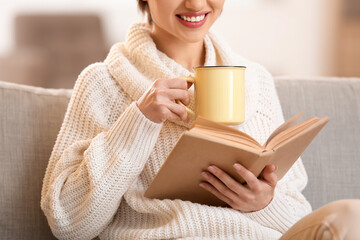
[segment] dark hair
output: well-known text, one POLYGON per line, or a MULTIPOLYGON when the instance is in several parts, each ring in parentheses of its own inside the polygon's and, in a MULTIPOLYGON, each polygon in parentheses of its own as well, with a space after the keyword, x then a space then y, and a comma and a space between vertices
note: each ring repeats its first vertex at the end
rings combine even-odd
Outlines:
POLYGON ((152 24, 152 20, 148 4, 148 2, 143 0, 137 0, 138 2, 138 6, 140 11, 145 15, 147 15, 147 20, 149 24, 152 24))

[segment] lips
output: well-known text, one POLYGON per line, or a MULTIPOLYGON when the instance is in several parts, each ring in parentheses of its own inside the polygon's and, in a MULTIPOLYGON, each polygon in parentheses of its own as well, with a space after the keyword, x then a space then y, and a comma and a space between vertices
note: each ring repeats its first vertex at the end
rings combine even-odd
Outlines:
POLYGON ((188 27, 194 28, 202 26, 206 21, 209 12, 200 12, 196 13, 181 13, 176 15, 179 21, 184 25, 188 27))

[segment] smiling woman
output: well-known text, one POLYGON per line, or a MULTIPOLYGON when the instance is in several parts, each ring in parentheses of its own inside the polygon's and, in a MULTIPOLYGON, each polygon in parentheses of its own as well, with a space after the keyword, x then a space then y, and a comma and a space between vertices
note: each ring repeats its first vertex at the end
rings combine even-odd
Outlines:
POLYGON ((307 184, 307 175, 300 158, 281 181, 277 181, 275 164, 268 165, 258 178, 240 164, 234 164, 234 171, 247 182, 242 185, 217 166, 210 166, 198 177, 203 180, 198 191, 209 191, 227 204, 226 208, 214 207, 178 200, 159 200, 144 197, 144 193, 181 135, 192 126, 193 119, 188 118, 186 108, 176 102, 181 101, 194 111, 194 91, 180 76, 192 75, 194 66, 245 66, 245 121, 241 124, 232 126, 251 136, 262 144, 283 121, 282 111, 271 74, 263 67, 234 53, 225 41, 209 30, 221 13, 224 4, 224 0, 148 0, 139 2, 140 8, 148 14, 149 23, 137 23, 130 27, 126 40, 113 46, 104 62, 90 65, 80 74, 75 85, 65 117, 50 158, 43 183, 41 205, 54 235, 60 239, 91 239, 97 236, 103 239, 279 239, 286 232, 283 239, 290 239, 305 234, 307 239, 315 239, 320 230, 356 236, 354 230, 359 219, 359 214, 346 214, 360 211, 359 201, 345 201, 325 207, 325 210, 310 215, 299 224, 295 223, 312 211, 311 207, 301 192, 307 184), (294 228, 288 230, 294 224, 294 228))
POLYGON ((159 50, 165 53, 171 58, 182 65, 191 70, 193 66, 200 66, 204 64, 205 52, 203 42, 204 37, 222 12, 224 0, 194 1, 187 1, 177 0, 173 1, 161 0, 155 0, 142 1, 138 1, 140 7, 147 15, 152 27, 152 37, 159 50))

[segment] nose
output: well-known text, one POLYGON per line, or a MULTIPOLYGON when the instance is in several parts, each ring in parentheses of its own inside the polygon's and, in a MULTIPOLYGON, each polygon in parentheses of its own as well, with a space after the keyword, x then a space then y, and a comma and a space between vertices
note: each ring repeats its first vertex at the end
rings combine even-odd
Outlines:
POLYGON ((185 7, 190 10, 195 11, 199 11, 203 9, 205 5, 207 0, 186 0, 185 3, 185 7))

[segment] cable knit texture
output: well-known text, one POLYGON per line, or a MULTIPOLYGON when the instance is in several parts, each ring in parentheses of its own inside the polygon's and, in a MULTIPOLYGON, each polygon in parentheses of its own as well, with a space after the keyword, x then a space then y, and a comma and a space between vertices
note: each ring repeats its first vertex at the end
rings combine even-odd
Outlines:
MULTIPOLYGON (((47 218, 54 235, 60 239, 91 239, 99 235, 101 239, 268 239, 277 239, 292 225, 311 211, 311 207, 301 193, 307 182, 307 176, 300 158, 284 178, 277 185, 274 198, 268 206, 257 212, 245 213, 229 208, 212 207, 179 200, 161 200, 144 198, 144 193, 182 133, 193 124, 168 120, 163 123, 154 123, 144 116, 135 103, 156 79, 186 76, 192 73, 159 51, 151 38, 148 26, 142 22, 132 26, 124 43, 115 44, 104 62, 92 64, 79 75, 60 131, 48 165, 43 183, 41 206, 47 218)), ((211 32, 204 39, 206 52, 205 65, 242 65, 247 67, 245 79, 246 94, 245 99, 245 122, 240 125, 232 126, 252 136, 260 143, 264 143, 273 130, 283 122, 282 112, 271 75, 261 66, 234 54, 224 41, 211 32)), ((191 102, 189 107, 194 110, 194 90, 192 86, 189 90, 191 102)))

